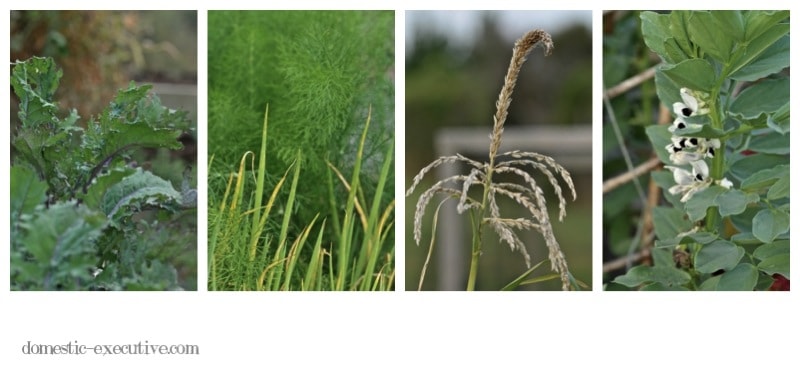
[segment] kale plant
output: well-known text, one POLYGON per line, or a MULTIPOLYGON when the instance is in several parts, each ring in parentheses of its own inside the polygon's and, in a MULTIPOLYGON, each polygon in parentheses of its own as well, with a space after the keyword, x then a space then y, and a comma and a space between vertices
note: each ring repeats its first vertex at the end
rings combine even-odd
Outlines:
POLYGON ((188 238, 197 235, 180 224, 180 218, 194 218, 196 192, 189 187, 186 175, 180 190, 176 190, 171 183, 136 165, 128 156, 141 147, 182 149, 177 137, 191 128, 185 112, 172 110, 163 106, 155 95, 148 94, 149 86, 130 86, 122 90, 97 118, 90 119, 85 127, 77 126, 79 117, 74 109, 63 117, 53 98, 62 75, 52 58, 34 58, 13 64, 11 83, 19 102, 19 124, 12 135, 11 200, 11 290, 180 290, 176 269, 169 263, 176 253, 194 249, 188 238))
POLYGON ((646 45, 664 61, 655 71, 656 92, 661 101, 672 113, 672 124, 647 127, 647 135, 666 170, 652 173, 652 179, 661 187, 670 206, 657 206, 653 211, 656 240, 652 253, 653 266, 643 265, 634 267, 613 281, 618 285, 649 290, 747 290, 788 289, 790 244, 789 76, 783 70, 789 67, 789 11, 674 11, 667 14, 642 12, 642 32, 646 45))

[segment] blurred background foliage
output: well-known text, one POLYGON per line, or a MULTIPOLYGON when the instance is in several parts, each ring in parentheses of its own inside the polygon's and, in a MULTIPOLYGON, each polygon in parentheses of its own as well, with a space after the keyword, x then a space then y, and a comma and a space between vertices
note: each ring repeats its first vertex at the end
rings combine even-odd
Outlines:
POLYGON ((11 11, 11 61, 23 60, 33 56, 51 56, 64 73, 61 86, 56 96, 63 108, 76 108, 83 118, 98 114, 120 87, 125 87, 131 80, 142 82, 196 83, 197 35, 196 11, 11 11))
MULTIPOLYGON (((472 127, 485 130, 485 136, 490 133, 497 98, 506 74, 514 43, 524 32, 542 27, 543 12, 512 12, 517 19, 530 18, 523 30, 504 23, 504 14, 500 12, 474 12, 478 22, 471 39, 448 30, 456 25, 439 23, 427 12, 414 11, 412 17, 406 16, 407 29, 413 28, 412 38, 406 38, 406 121, 405 174, 407 187, 420 169, 435 159, 434 140, 437 130, 444 127, 472 127)), ((544 30, 552 35, 555 48, 551 56, 544 57, 539 46, 531 53, 519 76, 505 126, 508 130, 521 126, 564 126, 592 124, 592 49, 591 16, 586 23, 575 22, 573 16, 556 28, 544 30)), ((577 201, 567 203, 567 216, 563 223, 554 220, 553 228, 566 256, 572 272, 578 279, 591 285, 591 174, 571 171, 577 190, 577 201)), ((489 247, 481 258, 477 289, 497 290, 525 271, 523 256, 497 244, 497 238, 492 231, 484 240, 489 247)), ((432 216, 438 202, 430 203, 423 227, 423 238, 419 247, 413 240, 414 209, 421 191, 406 199, 406 290, 416 290, 430 240, 432 216)), ((524 233, 524 240, 536 263, 546 257, 547 250, 542 238, 534 233, 524 233)), ((435 251, 422 289, 436 289, 438 266, 435 251)), ((521 289, 560 290, 560 283, 555 280, 521 289)), ((465 247, 469 248, 470 230, 467 216, 463 215, 465 247)), ((466 286, 469 253, 464 253, 465 268, 448 270, 463 272, 466 286)), ((443 18, 461 19, 464 12, 448 11, 443 18)), ((556 200, 551 188, 545 181, 544 190, 549 201, 556 200)), ((422 190, 432 185, 436 171, 423 182, 422 190)), ((549 263, 533 274, 540 275, 549 273, 549 263)), ((557 209, 557 204, 550 204, 550 213, 557 209)), ((504 210, 513 209, 516 204, 510 204, 504 210)), ((448 244, 437 240, 436 246, 448 244)), ((487 136, 486 149, 488 155, 489 140, 487 136)))
MULTIPOLYGON (((603 180, 607 181, 628 171, 612 122, 612 112, 625 148, 629 154, 634 167, 643 164, 655 156, 652 146, 645 133, 645 127, 659 123, 667 123, 671 120, 658 118, 670 118, 669 110, 661 106, 657 96, 652 74, 647 72, 660 62, 660 58, 648 49, 641 34, 641 23, 638 11, 612 11, 604 13, 603 30, 603 83, 605 91, 618 85, 627 79, 638 75, 642 75, 642 82, 609 99, 610 110, 604 105, 603 112, 603 180)), ((643 259, 641 249, 650 245, 646 242, 641 242, 635 237, 648 236, 640 231, 640 223, 650 219, 643 215, 647 194, 655 191, 655 197, 660 197, 660 191, 651 184, 649 175, 645 175, 603 194, 603 283, 607 282, 622 274, 639 259, 643 259), (638 192, 635 181, 641 186, 642 194, 638 192)), ((642 225, 641 229, 652 229, 652 223, 642 225)))
MULTIPOLYGON (((64 73, 55 97, 61 109, 76 109, 81 117, 77 125, 85 126, 90 117, 100 114, 121 88, 126 88, 130 82, 154 84, 153 90, 167 107, 185 109, 196 124, 197 107, 196 94, 197 70, 197 11, 11 11, 11 61, 24 60, 33 56, 52 57, 64 73)), ((196 133, 180 137, 185 149, 178 151, 149 149, 136 152, 130 159, 161 177, 170 180, 176 189, 181 189, 185 168, 191 168, 191 187, 196 188, 196 133)), ((181 241, 173 244, 180 251, 169 256, 169 260, 177 270, 181 288, 188 290, 197 290, 196 213, 187 213, 177 222, 181 241)), ((11 95, 11 134, 18 123, 18 99, 11 95)))

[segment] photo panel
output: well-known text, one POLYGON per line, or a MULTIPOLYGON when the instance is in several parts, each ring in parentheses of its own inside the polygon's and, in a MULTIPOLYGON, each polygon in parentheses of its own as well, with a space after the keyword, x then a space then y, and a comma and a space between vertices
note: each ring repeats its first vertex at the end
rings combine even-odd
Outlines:
POLYGON ((208 11, 208 39, 209 115, 208 138, 209 165, 208 192, 208 290, 265 291, 313 290, 394 290, 394 11, 208 11))
POLYGON ((11 11, 11 167, 10 172, 11 194, 10 290, 74 291, 151 290, 197 290, 197 54, 197 11, 11 11))
POLYGON ((605 11, 603 22, 603 116, 603 281, 605 290, 681 290, 718 291, 789 290, 789 210, 790 202, 789 85, 790 81, 789 11, 673 11, 605 11))
POLYGON ((406 185, 405 290, 591 290, 592 214, 591 178, 592 64, 592 11, 406 11, 406 120, 405 175, 406 185))

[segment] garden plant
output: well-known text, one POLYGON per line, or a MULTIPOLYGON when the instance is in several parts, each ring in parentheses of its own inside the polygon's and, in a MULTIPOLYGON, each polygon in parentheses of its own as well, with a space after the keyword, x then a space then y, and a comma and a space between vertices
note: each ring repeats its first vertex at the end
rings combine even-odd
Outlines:
POLYGON ((222 12, 209 14, 209 178, 209 290, 392 290, 394 285, 393 110, 393 16, 391 12, 349 12, 312 11, 222 12))
MULTIPOLYGON (((441 165, 463 163, 471 167, 469 175, 455 175, 438 181, 422 192, 416 204, 414 219, 414 237, 417 244, 421 242, 423 217, 427 207, 437 194, 445 195, 436 208, 431 229, 435 232, 440 207, 449 200, 457 200, 459 213, 467 212, 471 222, 472 244, 470 254, 470 267, 466 290, 471 291, 475 289, 479 261, 484 249, 483 241, 485 228, 491 228, 503 243, 524 257, 528 269, 503 289, 510 290, 520 285, 559 278, 563 290, 578 289, 581 284, 570 275, 565 256, 555 238, 543 190, 526 168, 531 168, 543 174, 554 189, 559 202, 559 221, 565 217, 565 199, 558 177, 567 185, 574 200, 576 193, 570 174, 550 157, 533 152, 514 151, 503 153, 498 152, 501 142, 513 90, 523 63, 536 45, 541 44, 547 56, 553 48, 552 36, 541 30, 532 30, 516 41, 506 77, 496 104, 497 108, 490 136, 488 162, 481 163, 461 155, 440 157, 420 170, 405 195, 409 198, 428 172, 441 165), (544 238, 549 251, 548 258, 532 266, 531 257, 517 232, 538 231, 544 238), (531 215, 523 218, 507 218, 502 216, 498 203, 500 197, 509 199, 531 215), (548 261, 554 274, 528 279, 532 271, 548 261), (498 180, 499 174, 511 174, 522 180, 522 184, 498 180), (473 187, 482 189, 477 197, 468 193, 473 187)), ((424 282, 425 272, 434 248, 436 234, 432 234, 427 259, 420 278, 419 290, 424 282)))
POLYGON ((177 186, 137 164, 132 155, 145 148, 182 149, 178 137, 192 129, 185 112, 168 109, 161 104, 158 97, 149 93, 150 85, 137 86, 133 83, 121 90, 99 116, 89 119, 85 126, 78 126, 79 116, 75 110, 64 114, 53 97, 62 74, 52 59, 35 57, 12 65, 11 85, 19 101, 19 124, 12 134, 11 201, 11 290, 162 290, 195 289, 195 285, 181 285, 174 263, 179 255, 195 249, 196 190, 191 187, 190 168, 184 168, 182 183, 177 186))
MULTIPOLYGON (((649 264, 636 265, 606 285, 606 289, 675 290, 750 290, 789 289, 789 213, 790 209, 789 122, 789 17, 789 11, 674 11, 669 13, 641 12, 641 35, 647 47, 659 56, 662 62, 655 70, 655 93, 669 116, 667 123, 647 126, 646 135, 664 169, 651 172, 651 182, 662 190, 664 202, 648 202, 640 189, 640 198, 648 208, 652 221, 654 240, 647 239, 647 229, 636 229, 642 235, 630 241, 631 247, 644 240, 651 241, 649 264)), ((609 109, 613 125, 615 113, 609 109)), ((628 170, 635 172, 629 161, 628 170)))

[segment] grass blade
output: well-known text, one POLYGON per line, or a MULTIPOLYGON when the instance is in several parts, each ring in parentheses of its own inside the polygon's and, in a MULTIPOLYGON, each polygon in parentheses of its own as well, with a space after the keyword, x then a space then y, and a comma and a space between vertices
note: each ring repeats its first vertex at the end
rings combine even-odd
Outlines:
MULTIPOLYGON (((298 150, 296 164, 293 174, 292 183, 287 201, 279 235, 279 244, 274 256, 274 261, 281 261, 285 259, 286 255, 286 242, 289 229, 290 220, 294 206, 302 159, 300 151, 298 150)), ((269 289, 273 289, 279 285, 283 275, 282 268, 278 268, 271 272, 268 278, 269 289)))
POLYGON ((262 138, 256 182, 255 201, 255 209, 252 227, 250 231, 255 232, 257 228, 257 224, 259 223, 261 210, 260 209, 263 195, 266 158, 266 148, 267 134, 268 118, 269 104, 266 104, 262 133, 262 138))
MULTIPOLYGON (((501 291, 511 291, 515 289, 522 284, 526 277, 530 275, 533 271, 540 267, 543 263, 549 262, 549 259, 545 259, 530 268, 510 283, 502 288, 501 291)), ((553 274, 556 275, 558 274, 553 274)))
POLYGON ((298 238, 296 239, 287 255, 287 263, 284 283, 281 288, 282 291, 290 290, 290 285, 296 264, 306 240, 319 215, 317 215, 312 220, 303 230, 298 238))
POLYGON ((302 288, 305 289, 310 285, 314 284, 313 289, 320 289, 319 285, 321 284, 322 268, 324 249, 322 249, 321 244, 325 227, 326 221, 323 221, 322 226, 319 232, 305 276, 302 284, 302 288))

